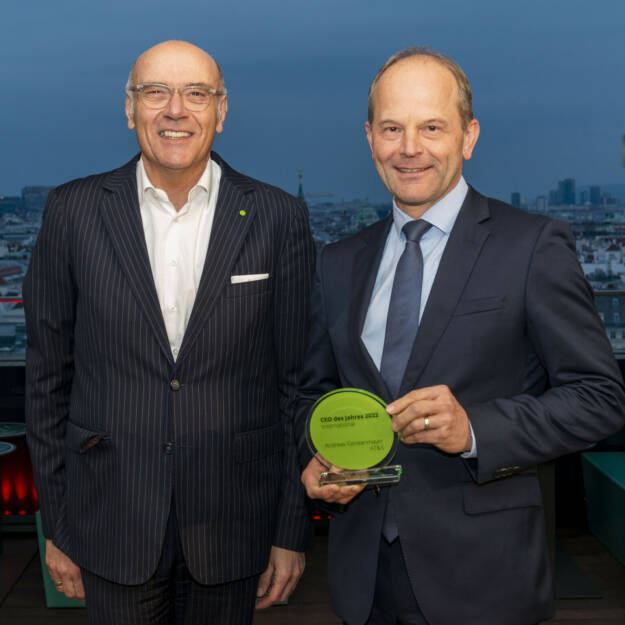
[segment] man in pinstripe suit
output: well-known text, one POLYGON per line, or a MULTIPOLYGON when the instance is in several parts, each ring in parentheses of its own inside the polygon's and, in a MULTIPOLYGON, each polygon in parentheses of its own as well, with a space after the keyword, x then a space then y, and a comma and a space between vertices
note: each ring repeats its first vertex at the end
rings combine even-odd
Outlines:
POLYGON ((250 623, 257 594, 261 608, 288 597, 301 574, 311 533, 299 479, 289 414, 302 353, 313 253, 305 206, 283 191, 236 173, 211 150, 215 133, 222 131, 228 105, 220 68, 204 51, 186 42, 170 41, 154 46, 137 59, 129 77, 126 105, 129 129, 134 129, 142 153, 120 169, 65 184, 51 192, 24 286, 28 336, 27 367, 27 425, 47 549, 46 563, 59 590, 70 597, 86 598, 89 623, 250 623))

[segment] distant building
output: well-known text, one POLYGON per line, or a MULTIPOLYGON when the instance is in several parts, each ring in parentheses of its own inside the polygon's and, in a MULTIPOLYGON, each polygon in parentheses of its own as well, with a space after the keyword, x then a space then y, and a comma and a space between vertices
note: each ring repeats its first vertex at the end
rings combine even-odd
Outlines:
POLYGON ((511 197, 511 202, 512 206, 519 208, 521 207, 521 194, 518 192, 512 192, 511 197))
POLYGON ((625 348, 625 296, 620 292, 606 292, 595 297, 595 304, 600 317, 604 324, 606 332, 611 342, 614 351, 622 353, 625 348))
POLYGON ((575 179, 571 178, 567 178, 558 182, 558 205, 574 205, 576 202, 575 179))
POLYGON ((298 192, 297 196, 299 200, 305 201, 305 199, 303 189, 303 174, 301 170, 298 173, 298 192))
POLYGON ((601 204, 601 190, 600 186, 596 185, 592 185, 589 190, 590 198, 590 204, 597 205, 601 204))
POLYGON ((536 199, 536 210, 541 212, 545 212, 547 208, 547 198, 544 196, 538 196, 536 199))
POLYGON ((16 214, 20 212, 22 208, 22 201, 21 197, 17 196, 0 196, 0 216, 4 214, 16 214))
POLYGON ((22 189, 22 200, 25 211, 30 212, 41 212, 45 205, 48 193, 53 189, 53 187, 45 186, 27 186, 22 189))
POLYGON ((601 195, 601 204, 606 205, 612 205, 617 203, 615 198, 609 193, 604 191, 601 195))
POLYGON ((550 191, 549 192, 549 205, 552 206, 558 206, 559 204, 558 197, 558 193, 556 190, 552 190, 550 191))

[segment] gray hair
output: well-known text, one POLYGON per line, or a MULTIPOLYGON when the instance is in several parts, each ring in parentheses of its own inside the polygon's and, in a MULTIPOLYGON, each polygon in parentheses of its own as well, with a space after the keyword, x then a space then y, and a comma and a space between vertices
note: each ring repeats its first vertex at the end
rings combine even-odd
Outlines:
POLYGON ((368 94, 368 120, 370 124, 373 122, 374 112, 373 98, 379 81, 381 77, 391 66, 404 59, 419 56, 431 58, 452 72, 456 81, 458 89, 458 107, 461 119, 463 129, 466 129, 473 117, 471 88, 468 80, 464 72, 458 64, 452 59, 442 53, 433 50, 427 47, 409 47, 390 57, 384 64, 376 74, 371 83, 368 94))

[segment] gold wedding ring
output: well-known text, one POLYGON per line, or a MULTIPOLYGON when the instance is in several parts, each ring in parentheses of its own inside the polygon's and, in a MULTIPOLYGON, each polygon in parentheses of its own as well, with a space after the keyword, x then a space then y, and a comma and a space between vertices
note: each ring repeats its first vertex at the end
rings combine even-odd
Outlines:
POLYGON ((63 586, 63 581, 56 581, 55 584, 56 587, 58 588, 62 586, 63 586))
POLYGON ((430 425, 429 417, 425 417, 424 420, 424 431, 429 429, 430 425))

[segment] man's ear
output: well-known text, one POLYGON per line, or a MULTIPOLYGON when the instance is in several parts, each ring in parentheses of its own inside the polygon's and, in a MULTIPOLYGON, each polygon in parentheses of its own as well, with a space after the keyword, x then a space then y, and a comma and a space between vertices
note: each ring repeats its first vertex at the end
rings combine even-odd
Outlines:
POLYGON ((129 96, 127 94, 125 104, 125 112, 127 119, 129 129, 132 130, 135 128, 133 107, 129 96))
POLYGON ((373 152, 373 138, 371 125, 368 120, 365 124, 366 135, 372 154, 373 152))
POLYGON ((479 123, 477 119, 472 119, 467 126, 466 130, 464 131, 463 146, 462 154, 464 159, 468 160, 471 158, 473 150, 479 137, 480 129, 479 123))
POLYGON ((228 108, 228 102, 227 95, 221 96, 221 100, 218 105, 217 114, 217 118, 216 133, 222 133, 228 108))

